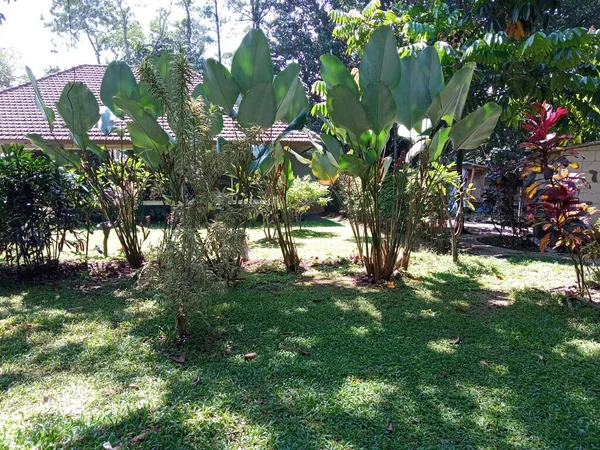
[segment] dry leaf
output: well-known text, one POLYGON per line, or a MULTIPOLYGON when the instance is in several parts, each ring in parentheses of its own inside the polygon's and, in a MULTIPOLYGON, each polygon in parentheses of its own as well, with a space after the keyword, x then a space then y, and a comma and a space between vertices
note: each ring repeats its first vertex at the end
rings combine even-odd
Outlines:
POLYGON ((232 346, 228 344, 227 344, 223 353, 224 355, 228 356, 232 354, 232 346))
POLYGON ((458 345, 462 343, 462 339, 459 337, 457 337, 455 341, 453 343, 454 345, 458 345))
POLYGON ((458 312, 465 312, 468 310, 469 306, 470 305, 462 303, 457 305, 456 304, 455 310, 458 312))
POLYGON ((109 441, 105 442, 104 442, 102 446, 103 450, 120 450, 121 447, 120 444, 118 444, 113 447, 109 441))
POLYGON ((396 287, 395 283, 390 281, 390 282, 385 283, 385 286, 388 288, 394 288, 396 287))
POLYGON ((386 429, 387 433, 393 433, 393 422, 390 420, 389 419, 386 429))
POLYGON ((148 428, 138 435, 135 436, 129 440, 129 443, 133 445, 138 444, 144 441, 148 436, 150 434, 160 429, 160 427, 158 426, 153 426, 149 428, 148 428))
POLYGON ((497 279, 502 280, 504 280, 504 277, 501 275, 496 275, 497 279))
POLYGON ((171 360, 178 363, 184 363, 185 361, 185 354, 183 354, 179 355, 171 356, 171 360))
POLYGON ((246 361, 252 360, 256 358, 257 357, 257 353, 253 352, 251 352, 246 354, 245 353, 244 357, 246 361))
POLYGON ((198 384, 200 380, 199 377, 197 377, 191 382, 193 385, 197 385, 198 384))
POLYGON ((74 307, 69 309, 68 311, 71 312, 79 312, 83 311, 83 306, 77 306, 79 307, 74 307))
POLYGON ((128 388, 129 387, 131 389, 138 391, 140 390, 140 387, 134 384, 129 384, 128 388))
POLYGON ((483 360, 482 361, 481 359, 480 364, 485 367, 489 367, 489 363, 487 361, 483 360))

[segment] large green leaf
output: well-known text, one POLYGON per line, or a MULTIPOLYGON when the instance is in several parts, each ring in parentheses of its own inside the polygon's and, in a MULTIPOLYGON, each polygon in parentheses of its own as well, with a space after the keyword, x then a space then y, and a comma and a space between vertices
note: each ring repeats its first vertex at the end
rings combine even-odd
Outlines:
POLYGON ((339 164, 340 170, 349 175, 356 176, 360 178, 364 177, 368 168, 367 163, 353 154, 347 153, 341 155, 339 160, 339 164))
POLYGON ((115 116, 121 117, 123 113, 121 109, 117 107, 114 101, 114 97, 118 95, 125 97, 131 96, 136 87, 137 83, 131 68, 124 62, 120 61, 113 61, 108 66, 104 74, 100 90, 100 97, 104 105, 112 111, 115 116))
POLYGON ((454 125, 449 133, 449 137, 455 150, 471 150, 476 148, 489 138, 489 137, 494 130, 502 112, 502 108, 498 104, 491 102, 479 108, 465 117, 454 125))
POLYGON ((416 56, 407 56, 400 60, 401 68, 401 77, 400 82, 393 92, 394 99, 396 104, 398 122, 405 126, 408 130, 415 129, 420 130, 426 112, 431 103, 431 98, 429 92, 429 81, 424 72, 423 67, 419 60, 416 56))
POLYGON ((338 161, 343 151, 342 145, 332 134, 321 133, 320 137, 328 151, 332 154, 335 159, 338 161))
POLYGON ((308 110, 309 104, 305 88, 301 82, 298 82, 295 87, 294 94, 291 100, 287 113, 283 116, 282 120, 287 123, 289 123, 295 119, 303 110, 308 110))
POLYGON ((425 79, 426 78, 429 90, 430 102, 444 89, 444 80, 439 55, 435 47, 428 46, 420 53, 418 58, 422 68, 425 79))
POLYGON ((145 129, 141 125, 136 122, 128 122, 127 126, 135 151, 152 168, 157 168, 162 162, 161 156, 167 149, 166 145, 160 145, 148 136, 145 129))
POLYGON ((338 85, 344 85, 354 93, 358 97, 359 93, 358 88, 352 76, 346 67, 335 55, 325 54, 320 57, 321 63, 321 76, 328 89, 330 89, 338 85))
POLYGON ((273 66, 267 39, 262 30, 258 29, 252 29, 246 34, 233 57, 231 73, 244 95, 254 86, 260 83, 272 82, 273 78, 273 66))
POLYGON ((227 113, 231 112, 238 96, 240 92, 240 88, 227 68, 220 63, 211 58, 205 60, 204 69, 204 93, 207 99, 214 104, 223 107, 227 113))
POLYGON ((132 141, 136 147, 143 148, 152 148, 160 153, 165 152, 170 139, 167 134, 158 123, 154 117, 145 110, 141 104, 131 99, 118 96, 115 99, 117 106, 123 110, 133 121, 133 123, 128 123, 128 128, 130 131, 132 141), (134 134, 136 139, 134 142, 134 134))
POLYGON ((312 156, 311 167, 313 174, 319 183, 326 185, 333 185, 333 184, 339 176, 340 170, 337 162, 332 155, 328 152, 323 153, 315 151, 312 156))
POLYGON ((147 111, 156 118, 161 117, 164 113, 163 107, 160 102, 156 99, 150 91, 149 86, 144 81, 140 81, 140 82, 136 87, 131 97, 133 99, 141 104, 144 108, 147 111))
POLYGON ((475 67, 475 63, 470 62, 456 72, 444 89, 434 98, 432 103, 427 112, 428 117, 430 118, 434 127, 440 120, 444 120, 448 125, 452 125, 454 120, 460 120, 466 101, 475 67))
POLYGON ((357 96, 351 89, 344 85, 337 85, 328 91, 327 98, 327 107, 329 116, 336 127, 343 128, 357 137, 369 129, 370 125, 365 112, 357 96))
POLYGON ((293 132, 302 130, 305 128, 307 116, 307 110, 303 109, 289 124, 284 130, 283 132, 279 134, 275 140, 274 139, 273 145, 281 140, 293 132))
POLYGON ((54 111, 49 107, 44 104, 39 88, 37 81, 33 73, 30 68, 26 65, 26 71, 33 88, 34 94, 35 103, 38 108, 41 112, 44 119, 48 122, 50 130, 53 131, 54 127, 55 115, 54 111))
POLYGON ((272 126, 275 122, 276 110, 276 104, 275 93, 272 83, 268 82, 265 82, 254 85, 243 98, 239 108, 237 119, 239 123, 242 127, 247 128, 254 126, 259 126, 266 129, 272 126))
POLYGON ((46 140, 38 134, 28 134, 26 136, 33 144, 39 148, 55 162, 58 166, 72 166, 79 167, 81 161, 78 152, 71 150, 67 150, 54 144, 53 144, 46 140))
POLYGON ((396 40, 392 26, 381 26, 375 30, 365 48, 359 69, 359 80, 361 88, 364 91, 372 82, 383 81, 391 91, 399 84, 401 73, 400 62, 396 45, 396 40))
POLYGON ((444 148, 449 138, 449 135, 451 128, 440 128, 436 133, 431 141, 429 148, 429 157, 431 161, 437 161, 441 155, 444 148))
POLYGON ((275 92, 277 107, 276 120, 281 120, 286 116, 293 102, 296 93, 297 85, 301 83, 298 75, 300 72, 300 66, 296 63, 291 63, 275 77, 273 84, 275 92))
POLYGON ((93 93, 84 83, 78 82, 73 83, 69 81, 65 86, 57 103, 57 110, 65 122, 66 125, 72 133, 80 136, 85 133, 100 120, 99 105, 93 93))
POLYGON ((106 157, 106 153, 104 149, 92 141, 87 133, 85 133, 81 135, 72 134, 72 138, 75 143, 79 148, 80 150, 85 151, 89 150, 98 156, 103 161, 106 157))
POLYGON ((381 131, 389 129, 396 115, 396 106, 391 92, 387 85, 381 81, 375 81, 367 86, 364 90, 361 102, 368 119, 371 129, 377 136, 381 131))

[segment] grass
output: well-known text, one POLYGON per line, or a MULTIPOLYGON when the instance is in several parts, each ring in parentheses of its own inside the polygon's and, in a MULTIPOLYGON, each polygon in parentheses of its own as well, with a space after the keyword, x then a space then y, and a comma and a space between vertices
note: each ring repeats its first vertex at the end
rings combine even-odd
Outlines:
MULTIPOLYGON (((63 284, 48 286, 4 286, 0 291, 0 448, 38 448, 101 449, 105 441, 122 449, 292 449, 521 448, 525 449, 600 448, 600 313, 577 303, 572 311, 548 290, 573 282, 572 270, 565 262, 514 257, 503 260, 463 255, 460 266, 453 266, 449 257, 417 252, 409 275, 389 287, 359 287, 346 274, 360 269, 354 265, 315 266, 299 276, 281 272, 247 273, 241 282, 213 302, 205 317, 193 317, 193 339, 180 349, 168 343, 173 318, 155 299, 122 282, 63 284), (184 364, 173 362, 171 356, 186 355, 184 364), (244 354, 256 351, 257 358, 245 362, 244 354)), ((343 232, 316 256, 324 259, 332 247, 343 249, 343 232)))

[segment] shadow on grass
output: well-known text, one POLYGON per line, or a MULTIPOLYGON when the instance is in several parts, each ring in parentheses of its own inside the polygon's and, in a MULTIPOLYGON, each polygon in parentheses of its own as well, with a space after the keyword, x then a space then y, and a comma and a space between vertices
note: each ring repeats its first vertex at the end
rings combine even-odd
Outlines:
MULTIPOLYGON (((295 448, 300 449, 345 448, 438 448, 508 447, 593 448, 598 444, 600 406, 597 375, 600 351, 588 351, 594 335, 600 332, 597 312, 582 307, 570 312, 548 294, 524 289, 515 291, 512 307, 491 309, 490 314, 480 315, 477 308, 485 307, 485 298, 499 293, 483 288, 476 278, 484 269, 468 266, 461 273, 435 272, 419 280, 408 280, 394 289, 301 283, 308 277, 274 273, 254 274, 231 290, 211 311, 213 329, 220 338, 207 345, 200 338, 205 331, 197 319, 191 327, 197 339, 185 345, 186 364, 174 365, 159 345, 130 367, 118 360, 134 357, 117 349, 97 350, 102 358, 92 358, 76 368, 92 377, 99 370, 115 370, 124 383, 143 372, 161 381, 161 401, 151 408, 128 404, 127 396, 113 399, 129 412, 103 412, 90 420, 65 417, 54 418, 36 417, 30 423, 29 437, 45 435, 79 448, 101 448, 103 441, 124 442, 148 430, 140 448, 295 448), (256 351, 257 358, 245 362, 243 354, 256 351), (463 311, 455 307, 462 301, 471 307, 463 311), (221 354, 225 340, 232 354, 221 354), (67 434, 76 427, 77 439, 67 434), (385 431, 391 420, 393 433, 385 431)), ((155 340, 157 330, 172 324, 170 315, 125 312, 127 301, 104 292, 104 300, 80 313, 102 323, 110 322, 118 310, 127 313, 132 346, 146 337, 155 340)), ((43 303, 44 307, 62 309, 78 294, 66 291, 43 303)), ((57 349, 58 360, 68 355, 81 356, 77 348, 57 349)), ((42 296, 33 294, 25 304, 35 309, 42 296)))

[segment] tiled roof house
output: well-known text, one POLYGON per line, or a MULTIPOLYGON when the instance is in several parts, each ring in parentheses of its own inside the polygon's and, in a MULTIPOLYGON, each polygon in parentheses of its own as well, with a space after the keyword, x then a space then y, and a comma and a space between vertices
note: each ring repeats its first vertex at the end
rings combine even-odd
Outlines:
MULTIPOLYGON (((47 139, 67 143, 71 142, 69 130, 65 126, 64 122, 57 113, 53 133, 35 104, 34 94, 31 82, 21 85, 0 90, 0 145, 12 142, 28 143, 27 134, 36 133, 47 139)), ((100 89, 106 66, 102 65, 81 65, 70 69, 49 75, 37 80, 44 103, 56 111, 56 104, 66 83, 76 81, 85 83, 94 94, 101 106, 100 89)), ((305 150, 312 145, 305 132, 293 132, 281 142, 299 151, 305 150)), ((107 136, 103 135, 100 130, 92 129, 89 133, 91 140, 100 145, 108 145, 112 142, 119 141, 119 137, 115 134, 107 136)), ((230 118, 224 116, 224 126, 221 136, 229 140, 234 140, 240 132, 230 118)), ((270 135, 276 136, 285 129, 285 124, 277 123, 270 130, 265 131, 270 135)), ((125 144, 129 143, 127 133, 124 137, 125 144)), ((197 83, 202 80, 198 76, 197 83)))

